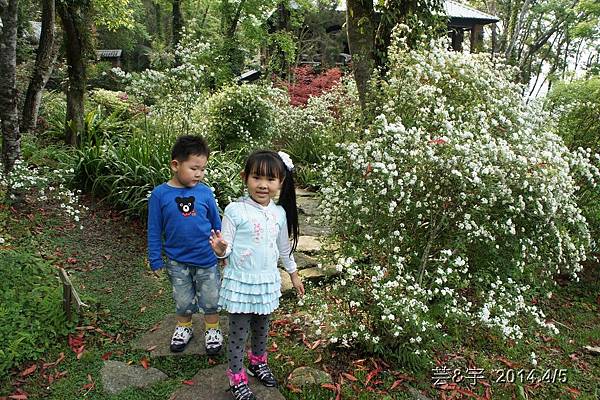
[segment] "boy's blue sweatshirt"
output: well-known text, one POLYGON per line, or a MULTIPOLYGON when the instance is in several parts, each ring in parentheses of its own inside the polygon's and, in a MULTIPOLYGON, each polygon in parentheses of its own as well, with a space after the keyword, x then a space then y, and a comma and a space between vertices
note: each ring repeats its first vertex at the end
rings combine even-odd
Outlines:
POLYGON ((221 221, 214 196, 210 188, 202 183, 190 188, 177 188, 164 183, 154 188, 149 199, 148 210, 148 229, 147 233, 148 247, 148 257, 152 270, 163 268, 162 249, 169 259, 182 263, 186 263, 204 267, 210 267, 217 263, 217 259, 209 243, 210 229, 221 230, 221 221))

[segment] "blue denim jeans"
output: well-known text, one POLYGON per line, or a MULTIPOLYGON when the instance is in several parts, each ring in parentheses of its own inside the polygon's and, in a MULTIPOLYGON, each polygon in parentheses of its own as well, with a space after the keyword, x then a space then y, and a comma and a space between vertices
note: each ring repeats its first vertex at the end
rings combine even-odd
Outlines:
POLYGON ((221 282, 221 275, 217 264, 206 268, 199 266, 188 264, 179 263, 173 260, 168 260, 166 267, 167 271, 173 290, 173 295, 176 305, 176 314, 184 316, 199 312, 201 310, 206 314, 216 314, 221 282))

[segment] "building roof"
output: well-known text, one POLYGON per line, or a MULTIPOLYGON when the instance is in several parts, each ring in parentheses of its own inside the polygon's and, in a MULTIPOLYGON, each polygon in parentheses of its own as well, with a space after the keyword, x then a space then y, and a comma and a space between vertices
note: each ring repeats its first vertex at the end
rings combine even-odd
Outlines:
MULTIPOLYGON (((485 25, 486 24, 498 22, 499 18, 495 16, 485 13, 467 5, 458 2, 453 0, 444 0, 444 9, 445 13, 450 19, 450 26, 461 26, 468 22, 468 25, 477 24, 485 25)), ((336 9, 336 10, 346 12, 346 0, 340 0, 336 9)))
POLYGON ((450 18, 450 26, 469 26, 475 24, 483 25, 497 22, 500 20, 498 17, 488 14, 466 5, 453 0, 444 0, 444 8, 445 12, 450 18))
POLYGON ((121 57, 122 51, 121 49, 111 49, 107 50, 96 50, 97 57, 106 58, 116 58, 121 57))

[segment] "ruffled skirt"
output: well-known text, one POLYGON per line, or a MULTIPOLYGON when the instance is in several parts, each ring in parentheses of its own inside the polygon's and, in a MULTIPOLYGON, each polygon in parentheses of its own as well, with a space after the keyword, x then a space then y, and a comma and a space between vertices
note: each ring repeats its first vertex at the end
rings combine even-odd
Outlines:
POLYGON ((281 295, 281 278, 279 272, 276 267, 272 270, 257 272, 247 272, 233 266, 227 266, 224 271, 222 285, 220 291, 218 304, 221 309, 231 313, 249 313, 265 315, 273 312, 279 305, 279 299, 281 295))

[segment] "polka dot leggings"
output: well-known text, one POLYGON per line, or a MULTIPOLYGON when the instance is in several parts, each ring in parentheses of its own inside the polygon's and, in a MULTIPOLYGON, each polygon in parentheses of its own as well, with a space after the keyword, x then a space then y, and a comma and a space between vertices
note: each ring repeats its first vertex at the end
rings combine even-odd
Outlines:
POLYGON ((253 354, 257 356, 263 355, 266 351, 269 327, 269 321, 270 315, 246 314, 229 314, 229 331, 228 354, 229 367, 234 374, 240 372, 243 368, 243 364, 246 340, 251 328, 252 334, 251 346, 253 354))

